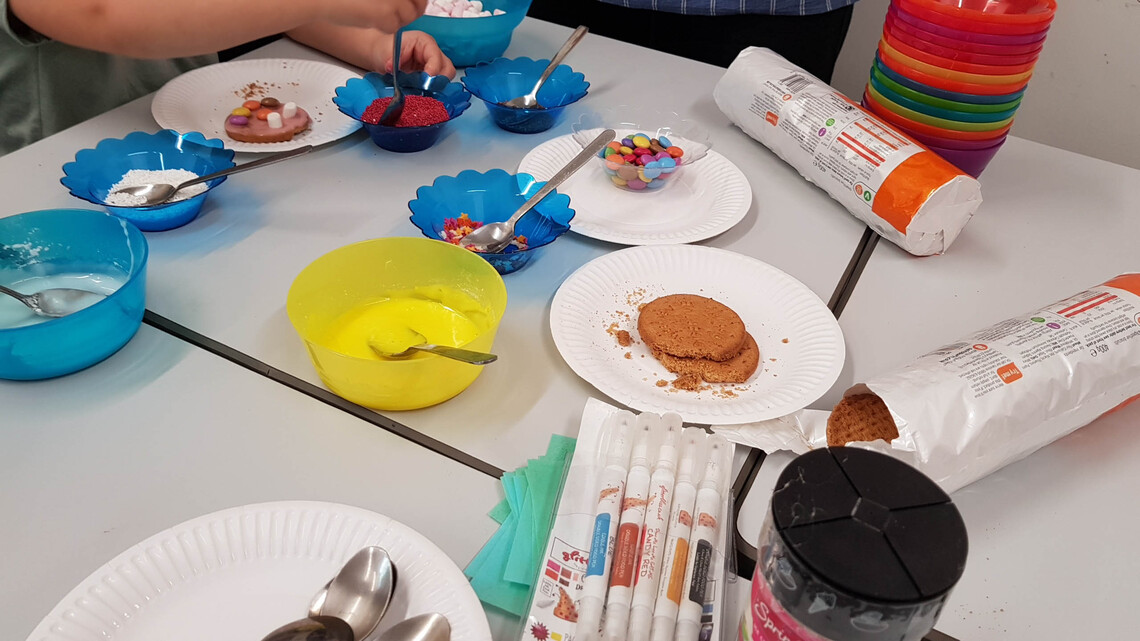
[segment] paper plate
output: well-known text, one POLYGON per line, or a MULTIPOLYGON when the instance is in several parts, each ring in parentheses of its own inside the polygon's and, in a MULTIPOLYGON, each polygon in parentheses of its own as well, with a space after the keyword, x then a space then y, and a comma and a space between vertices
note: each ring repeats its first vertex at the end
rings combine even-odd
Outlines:
POLYGON ((256 59, 235 61, 203 67, 183 74, 171 80, 156 93, 151 106, 152 115, 160 126, 183 133, 192 131, 223 140, 227 148, 242 152, 267 153, 288 150, 311 144, 315 146, 338 140, 357 130, 361 123, 341 113, 332 101, 336 89, 359 74, 338 66, 317 61, 286 59, 256 59), (312 120, 309 130, 297 134, 291 141, 271 143, 249 143, 232 140, 225 134, 224 125, 226 117, 246 100, 271 96, 285 102, 292 101, 309 113, 312 120))
MULTIPOLYGON (((569 231, 596 239, 627 245, 658 245, 696 242, 721 234, 740 222, 748 212, 752 199, 751 187, 742 172, 722 155, 710 150, 705 158, 683 168, 673 183, 659 191, 633 192, 620 189, 611 184, 600 163, 590 162, 559 186, 558 191, 569 195, 576 214, 569 231)), ((545 182, 582 149, 570 134, 546 142, 531 150, 521 161, 518 170, 545 182)))
POLYGON ((397 588, 379 631, 409 616, 436 610, 449 618, 453 641, 491 641, 488 623, 477 598, 461 571, 443 552, 416 531, 385 516, 355 507, 326 503, 297 501, 258 504, 224 510, 194 519, 157 534, 121 553, 74 588, 33 631, 28 641, 201 641, 205 639, 260 639, 275 628, 305 616, 311 598, 358 549, 372 545, 384 547, 398 570, 397 588))
POLYGON ((639 411, 678 412, 685 421, 715 425, 745 423, 780 417, 807 406, 829 390, 841 371, 845 354, 843 336, 837 321, 817 295, 793 277, 759 260, 725 250, 691 245, 631 247, 591 260, 565 280, 554 296, 550 318, 551 331, 559 353, 575 373, 615 400, 639 411), (690 293, 712 298, 730 307, 739 315, 760 348, 760 366, 747 383, 732 385, 714 385, 708 390, 693 392, 658 386, 658 382, 675 379, 652 355, 636 333, 638 306, 665 294, 690 293), (635 342, 623 348, 611 333, 620 329, 629 331, 635 342))

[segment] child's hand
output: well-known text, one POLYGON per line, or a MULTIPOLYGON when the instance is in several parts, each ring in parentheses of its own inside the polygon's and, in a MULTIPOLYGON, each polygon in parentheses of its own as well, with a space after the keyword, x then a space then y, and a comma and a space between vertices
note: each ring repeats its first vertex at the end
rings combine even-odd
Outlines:
MULTIPOLYGON (((450 59, 442 52, 434 39, 427 33, 416 31, 407 31, 402 34, 400 67, 402 71, 416 71, 421 70, 431 75, 444 75, 450 78, 454 78, 456 71, 450 59)), ((391 58, 392 50, 392 36, 383 33, 384 44, 379 45, 380 54, 377 61, 383 60, 382 66, 378 64, 378 70, 390 73, 393 67, 391 58)))
POLYGON ((398 29, 409 24, 423 14, 428 0, 323 0, 324 10, 328 21, 346 26, 374 28, 386 33, 393 33, 398 29))

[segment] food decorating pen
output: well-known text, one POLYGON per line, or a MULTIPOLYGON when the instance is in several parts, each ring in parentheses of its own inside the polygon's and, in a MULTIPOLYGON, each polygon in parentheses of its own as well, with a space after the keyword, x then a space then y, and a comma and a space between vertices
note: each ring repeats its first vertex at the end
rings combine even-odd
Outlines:
POLYGON ((630 424, 633 416, 626 411, 611 416, 606 466, 599 474, 597 506, 586 572, 583 581, 583 587, 579 601, 579 614, 576 626, 576 636, 586 641, 597 641, 613 555, 613 544, 618 524, 619 513, 624 496, 627 468, 630 452, 630 424))
POLYGON ((638 416, 631 459, 611 570, 609 588, 606 600, 604 635, 605 641, 625 641, 635 578, 637 574, 640 548, 648 501, 651 477, 648 456, 648 446, 651 434, 655 431, 660 419, 658 415, 645 412, 638 416))
POLYGON ((688 563, 686 569, 684 584, 685 594, 679 606, 675 641, 696 641, 700 632, 702 611, 706 600, 707 579, 710 566, 715 563, 717 533, 721 511, 722 458, 727 446, 723 437, 715 436, 710 438, 710 443, 704 476, 697 494, 695 512, 688 563))
POLYGON ((678 608, 683 592, 683 584, 688 555, 689 543, 696 492, 692 477, 698 443, 699 429, 682 430, 682 443, 680 463, 676 478, 673 501, 670 510, 668 531, 662 558, 661 574, 654 607, 651 634, 651 641, 673 641, 678 608))
POLYGON ((627 637, 629 641, 648 641, 662 568, 662 559, 666 533, 669 524, 670 508, 673 499, 677 456, 676 442, 681 426, 681 417, 673 412, 662 416, 661 422, 665 427, 665 433, 650 482, 650 501, 647 507, 642 547, 633 594, 627 637))

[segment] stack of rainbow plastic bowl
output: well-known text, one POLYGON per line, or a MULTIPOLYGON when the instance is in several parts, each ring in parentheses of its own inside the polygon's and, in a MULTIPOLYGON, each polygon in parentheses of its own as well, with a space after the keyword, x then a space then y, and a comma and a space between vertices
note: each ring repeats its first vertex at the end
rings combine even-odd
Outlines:
POLYGON ((863 97, 864 106, 971 175, 978 176, 1004 143, 1043 45, 1056 9, 1056 0, 891 0, 871 75, 863 97))

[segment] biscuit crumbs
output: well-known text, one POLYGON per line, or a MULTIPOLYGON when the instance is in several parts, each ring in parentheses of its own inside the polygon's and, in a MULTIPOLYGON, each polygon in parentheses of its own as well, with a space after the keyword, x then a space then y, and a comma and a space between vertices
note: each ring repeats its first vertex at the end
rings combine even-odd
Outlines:
MULTIPOLYGON (((631 336, 629 332, 625 330, 618 330, 615 335, 618 342, 622 347, 627 347, 631 345, 633 341, 631 336)), ((627 354, 627 358, 629 357, 627 354)))
POLYGON ((664 387, 668 386, 669 382, 667 380, 663 379, 659 379, 655 383, 657 387, 664 387))
POLYGON ((633 358, 630 352, 625 352, 624 354, 624 358, 628 360, 633 358))
POLYGON ((789 339, 787 338, 783 338, 782 341, 782 343, 786 344, 789 343, 789 339))

